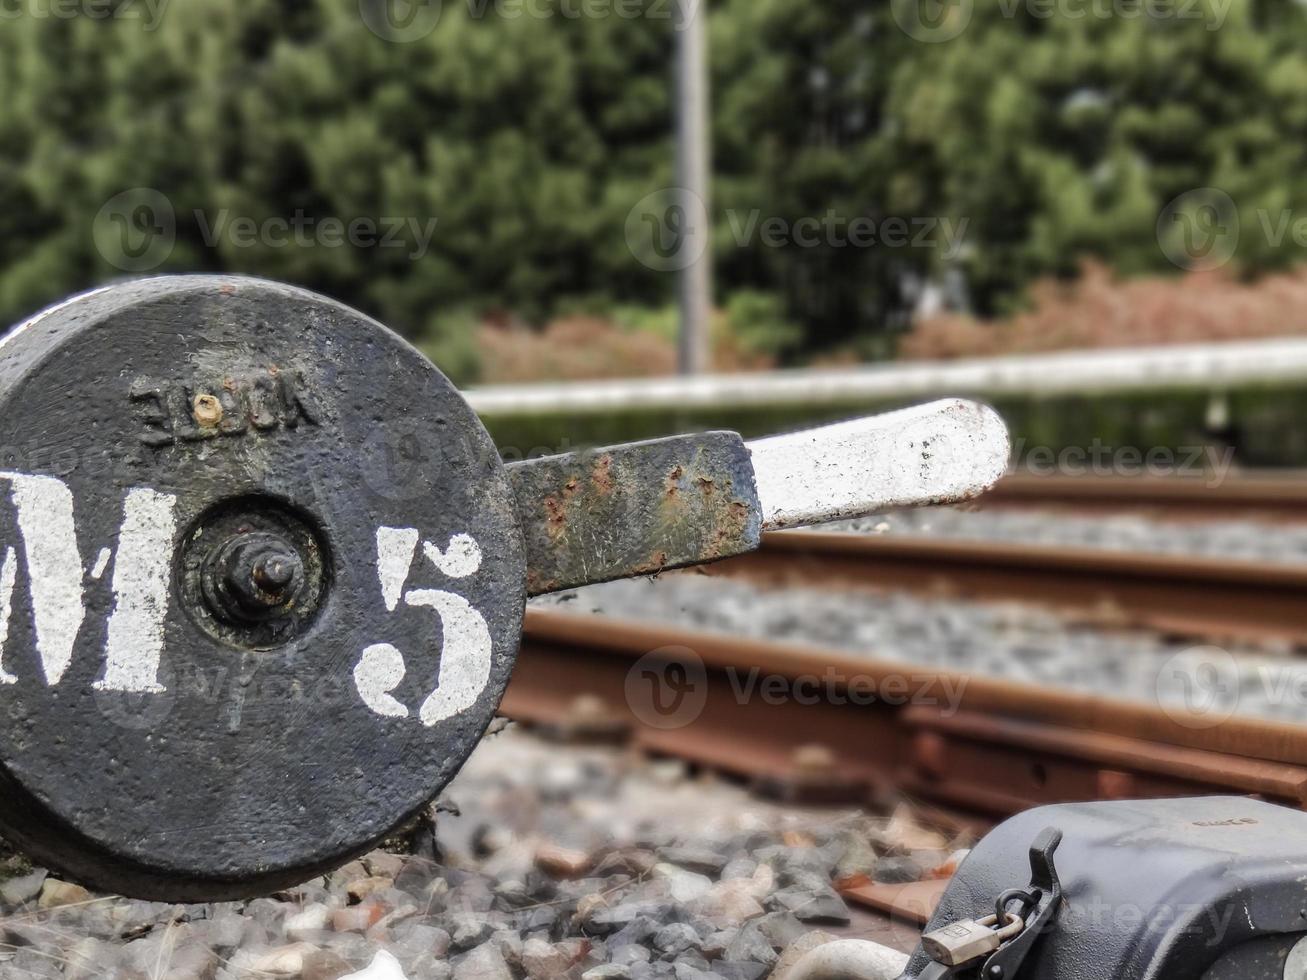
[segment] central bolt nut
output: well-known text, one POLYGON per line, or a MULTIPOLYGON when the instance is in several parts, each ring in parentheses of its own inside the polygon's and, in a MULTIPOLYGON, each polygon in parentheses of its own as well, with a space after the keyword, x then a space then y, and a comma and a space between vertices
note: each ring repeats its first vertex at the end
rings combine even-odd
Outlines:
POLYGON ((220 400, 212 394, 200 394, 195 396, 192 403, 192 412, 199 425, 211 427, 216 426, 223 418, 223 408, 220 400))
POLYGON ((265 593, 273 595, 281 595, 288 586, 292 584, 298 571, 302 573, 302 564, 296 554, 271 551, 258 557, 254 563, 252 577, 254 584, 265 593))
POLYGON ((292 544, 277 535, 264 532, 251 532, 234 536, 216 548, 208 561, 204 581, 206 602, 214 615, 229 622, 238 623, 258 622, 286 614, 303 587, 305 575, 304 560, 292 544))
POLYGON ((309 631, 325 605, 334 579, 331 543, 311 513, 285 501, 260 494, 248 494, 217 501, 194 519, 183 536, 174 579, 180 606, 194 625, 217 643, 245 651, 270 650, 291 643, 309 631))

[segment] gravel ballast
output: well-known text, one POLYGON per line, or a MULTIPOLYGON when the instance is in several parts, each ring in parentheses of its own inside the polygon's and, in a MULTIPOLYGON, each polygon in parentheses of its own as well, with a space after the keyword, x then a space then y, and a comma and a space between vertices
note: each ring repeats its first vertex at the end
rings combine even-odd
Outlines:
POLYGON ((433 825, 412 834, 409 853, 376 852, 299 887, 248 902, 171 906, 95 894, 10 858, 10 876, 0 884, 0 978, 276 978, 398 980, 696 980, 713 976, 749 980, 768 976, 790 944, 833 938, 853 914, 833 885, 877 880, 881 860, 891 872, 906 859, 926 871, 953 867, 968 841, 948 839, 915 823, 907 812, 876 818, 857 811, 802 810, 754 800, 738 787, 689 774, 680 762, 649 760, 617 747, 559 746, 513 728, 485 740, 443 796, 433 825))
POLYGON ((1051 612, 1014 603, 981 603, 923 598, 896 593, 842 592, 834 589, 768 588, 734 578, 690 573, 608 583, 533 602, 567 612, 591 613, 853 654, 870 660, 1002 679, 1199 712, 1214 723, 1233 714, 1295 722, 1307 720, 1307 665, 1287 650, 1268 647, 1227 649, 1179 641, 1138 630, 1106 630, 1070 622, 1051 612))
POLYGON ((937 537, 999 542, 1030 546, 1099 549, 1290 564, 1307 563, 1307 525, 1250 521, 1171 521, 1141 514, 1090 516, 1034 509, 1017 511, 991 511, 960 507, 935 507, 891 512, 873 517, 824 525, 819 530, 833 532, 937 537))

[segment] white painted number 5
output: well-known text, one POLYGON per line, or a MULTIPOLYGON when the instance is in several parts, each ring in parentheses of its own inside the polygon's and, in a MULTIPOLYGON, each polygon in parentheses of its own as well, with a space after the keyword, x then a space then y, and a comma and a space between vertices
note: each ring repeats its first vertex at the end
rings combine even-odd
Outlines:
MULTIPOLYGON (((420 536, 418 530, 382 527, 377 529, 377 566, 383 600, 388 610, 395 611, 401 599, 408 606, 432 609, 441 621, 443 640, 437 685, 420 706, 418 716, 423 725, 432 726, 473 706, 489 683, 493 644, 485 618, 462 597, 444 590, 416 589, 403 593, 420 536)), ((408 717, 411 711, 391 693, 406 675, 403 654, 391 644, 374 644, 364 650, 352 673, 358 693, 367 707, 382 717, 408 717)), ((470 535, 455 535, 443 551, 430 541, 423 542, 423 551, 439 571, 452 578, 467 578, 479 570, 482 556, 478 545, 470 535)))

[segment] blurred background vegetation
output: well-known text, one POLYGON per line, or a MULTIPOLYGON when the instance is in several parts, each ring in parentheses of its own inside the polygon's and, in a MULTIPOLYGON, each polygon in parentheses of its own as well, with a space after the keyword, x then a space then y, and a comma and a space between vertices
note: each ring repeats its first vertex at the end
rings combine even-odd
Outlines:
MULTIPOLYGON (((176 208, 177 244, 158 271, 232 271, 292 281, 358 306, 415 340, 460 382, 667 372, 673 369, 673 276, 641 265, 623 233, 635 202, 672 182, 671 23, 667 16, 497 16, 493 6, 446 0, 437 28, 415 43, 386 43, 367 28, 355 3, 329 0, 175 0, 148 31, 138 19, 4 17, 0 28, 0 316, 9 323, 72 291, 123 275, 96 251, 92 225, 105 202, 130 187, 156 188, 176 208), (429 249, 415 259, 407 249, 206 243, 203 224, 222 212, 244 216, 401 216, 438 221, 429 249)), ((1182 274, 1158 245, 1158 213, 1189 189, 1216 186, 1232 197, 1244 228, 1307 199, 1307 10, 1295 0, 1171 0, 1167 17, 1145 15, 1163 0, 1113 0, 1113 16, 1080 15, 1096 0, 973 0, 968 26, 954 39, 925 44, 900 29, 893 4, 845 0, 710 0, 718 366, 726 369, 1173 339, 1226 333, 1293 332, 1307 284, 1290 268, 1304 256, 1301 243, 1245 233, 1233 261, 1216 272, 1182 274), (787 220, 826 215, 965 221, 964 248, 768 246, 733 229, 751 212, 787 220)), ((25 0, 0 0, 11 15, 25 0)))

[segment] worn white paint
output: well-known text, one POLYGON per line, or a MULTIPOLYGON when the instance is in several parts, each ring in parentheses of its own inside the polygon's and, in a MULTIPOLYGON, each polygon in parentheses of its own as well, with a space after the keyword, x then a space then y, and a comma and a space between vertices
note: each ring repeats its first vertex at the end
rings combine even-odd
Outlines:
POLYGON ((452 537, 446 549, 442 552, 432 541, 423 541, 424 553, 437 569, 449 577, 457 579, 469 577, 479 570, 482 560, 482 553, 475 539, 467 534, 458 534, 452 537))
POLYGON ((89 574, 92 580, 98 581, 102 576, 107 567, 113 553, 109 547, 102 547, 98 553, 96 560, 89 574))
POLYGON ((1196 387, 1219 391, 1237 384, 1307 380, 1307 340, 1294 337, 1243 342, 1095 350, 933 362, 900 362, 843 369, 799 369, 775 372, 492 387, 465 392, 470 405, 480 414, 494 416, 548 412, 580 413, 635 409, 694 409, 752 406, 831 404, 917 399, 959 394, 992 398, 1001 395, 1087 393, 1196 387))
POLYGON ((114 605, 107 626, 105 674, 92 685, 98 690, 161 693, 166 689, 158 682, 159 664, 163 648, 169 589, 169 567, 176 531, 175 496, 143 488, 134 488, 127 493, 114 564, 113 581, 114 605))
MULTIPOLYGON (((384 602, 388 611, 395 611, 402 597, 407 606, 432 609, 440 618, 442 637, 438 683, 419 708, 419 719, 429 727, 473 706, 489 682, 492 656, 492 641, 486 620, 462 597, 446 591, 427 589, 404 590, 420 535, 416 529, 381 527, 377 529, 377 568, 384 602)), ((406 674, 403 654, 392 645, 381 643, 367 647, 353 670, 354 684, 365 705, 382 717, 408 717, 409 709, 391 694, 406 674)), ((455 579, 466 578, 480 569, 483 555, 477 541, 468 534, 455 534, 443 550, 430 541, 422 541, 423 553, 441 573, 455 579)))
POLYGON ((492 654, 492 641, 487 622, 465 599, 452 593, 436 590, 413 590, 404 597, 408 605, 434 609, 441 617, 443 637, 438 684, 421 706, 419 716, 422 723, 428 727, 472 707, 489 682, 492 654))
POLYGON ((0 472, 0 479, 10 482, 26 559, 36 635, 36 645, 47 684, 57 684, 70 664, 75 640, 85 615, 83 596, 83 568, 77 544, 71 490, 61 481, 52 477, 0 472))
POLYGON ((860 516, 891 508, 933 503, 947 503, 976 496, 994 484, 1006 470, 1009 448, 1006 426, 989 406, 951 398, 910 409, 750 442, 764 530, 777 530, 860 516))
POLYGON ((406 671, 403 657, 400 651, 390 644, 381 643, 366 647, 353 671, 355 686, 365 705, 375 713, 384 717, 408 717, 409 709, 389 693, 402 681, 406 671))
MULTIPOLYGON (((12 606, 12 597, 16 579, 17 557, 15 549, 11 546, 6 548, 3 562, 0 566, 0 661, 7 644, 12 606)), ((0 682, 5 684, 17 682, 17 678, 3 668, 2 661, 0 664, 0 682)))
MULTIPOLYGON (((441 619, 443 637, 437 686, 424 701, 418 713, 423 725, 430 727, 473 706, 489 682, 492 650, 492 641, 486 621, 465 599, 452 593, 436 590, 413 590, 404 597, 407 605, 434 609, 441 619)), ((409 709, 391 694, 405 676, 406 668, 402 653, 392 645, 383 643, 367 647, 353 670, 355 686, 365 705, 382 717, 408 717, 409 709)))
POLYGON ((417 529, 380 527, 376 531, 377 555, 377 568, 384 603, 388 611, 394 611, 399 604, 420 536, 417 529))

